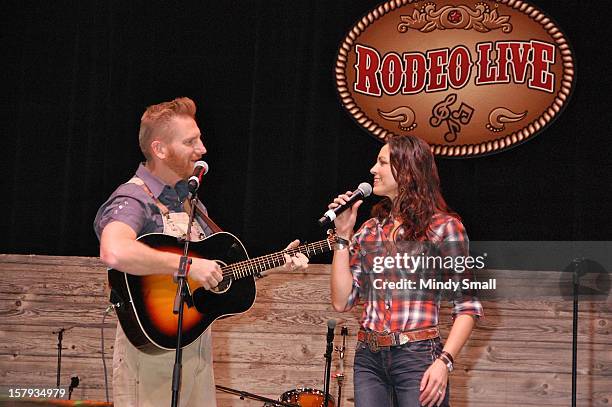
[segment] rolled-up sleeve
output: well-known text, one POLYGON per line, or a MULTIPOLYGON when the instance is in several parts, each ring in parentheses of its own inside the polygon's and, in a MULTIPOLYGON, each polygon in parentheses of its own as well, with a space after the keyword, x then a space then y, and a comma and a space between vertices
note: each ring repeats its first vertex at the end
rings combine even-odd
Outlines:
POLYGON ((484 314, 482 306, 480 302, 476 297, 472 296, 460 296, 453 300, 453 304, 452 315, 453 319, 460 315, 470 315, 474 316, 478 318, 483 318, 484 314))
MULTIPOLYGON (((463 257, 464 260, 469 254, 469 240, 463 224, 457 218, 452 218, 449 221, 443 224, 441 234, 444 238, 440 246, 440 252, 443 257, 463 257)), ((484 316, 483 308, 481 303, 472 290, 465 290, 459 289, 455 293, 452 299, 452 314, 453 320, 458 315, 472 315, 479 318, 484 316)), ((471 280, 474 278, 473 271, 468 268, 460 272, 456 270, 451 270, 453 280, 460 283, 465 279, 471 280)))

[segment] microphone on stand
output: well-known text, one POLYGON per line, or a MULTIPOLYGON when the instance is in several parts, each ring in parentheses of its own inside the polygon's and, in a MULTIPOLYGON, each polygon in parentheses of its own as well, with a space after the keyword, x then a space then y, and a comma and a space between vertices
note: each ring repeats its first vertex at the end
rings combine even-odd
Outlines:
POLYGON ((199 188, 201 182, 202 176, 209 172, 209 168, 208 164, 204 161, 197 161, 194 165, 193 175, 189 178, 188 183, 189 192, 194 195, 199 188))
POLYGON ((327 343, 333 343, 334 337, 334 332, 336 325, 336 320, 332 319, 329 319, 327 322, 328 329, 327 334, 327 343))
POLYGON ((358 201, 364 198, 369 196, 372 192, 372 186, 368 183, 364 182, 364 183, 359 184, 358 188, 355 190, 344 205, 341 205, 333 209, 329 209, 318 221, 319 226, 323 227, 330 223, 334 221, 337 216, 338 215, 354 205, 358 201))
POLYGON ((325 401, 324 406, 327 407, 329 406, 329 401, 331 397, 329 393, 331 374, 331 367, 333 347, 334 334, 334 330, 336 326, 336 319, 329 319, 327 322, 328 329, 327 334, 327 343, 325 356, 326 360, 325 372, 324 383, 324 393, 325 401))

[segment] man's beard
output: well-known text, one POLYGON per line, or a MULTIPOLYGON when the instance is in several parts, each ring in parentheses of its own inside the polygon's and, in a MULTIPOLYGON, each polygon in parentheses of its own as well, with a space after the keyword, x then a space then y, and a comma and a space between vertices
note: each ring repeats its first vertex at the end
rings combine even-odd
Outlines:
POLYGON ((192 169, 188 167, 190 162, 188 158, 180 158, 170 146, 168 154, 166 161, 166 165, 173 171, 183 179, 187 179, 191 174, 192 169))

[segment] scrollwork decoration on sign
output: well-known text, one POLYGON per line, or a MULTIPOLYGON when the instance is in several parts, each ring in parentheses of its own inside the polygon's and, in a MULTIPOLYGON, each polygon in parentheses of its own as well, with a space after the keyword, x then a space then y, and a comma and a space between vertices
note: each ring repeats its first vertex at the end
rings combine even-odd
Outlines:
POLYGON ((435 3, 427 3, 419 9, 415 9, 412 15, 400 15, 402 21, 397 28, 399 32, 404 33, 410 29, 414 29, 425 33, 437 30, 454 29, 475 30, 483 33, 499 29, 505 33, 511 33, 513 28, 509 21, 511 16, 502 16, 498 15, 497 9, 490 10, 489 6, 485 3, 476 3, 473 9, 466 5, 452 6, 448 5, 444 6, 437 11, 435 3))
POLYGON ((416 128, 417 124, 415 120, 415 113, 410 107, 406 106, 401 106, 389 112, 384 112, 379 109, 378 112, 380 116, 387 120, 400 122, 398 124, 399 128, 404 131, 410 131, 416 128))
POLYGON ((501 107, 497 107, 490 112, 488 118, 488 122, 485 126, 489 131, 496 132, 503 131, 505 128, 505 123, 512 123, 517 122, 521 120, 527 115, 527 110, 522 113, 516 113, 507 108, 501 107))

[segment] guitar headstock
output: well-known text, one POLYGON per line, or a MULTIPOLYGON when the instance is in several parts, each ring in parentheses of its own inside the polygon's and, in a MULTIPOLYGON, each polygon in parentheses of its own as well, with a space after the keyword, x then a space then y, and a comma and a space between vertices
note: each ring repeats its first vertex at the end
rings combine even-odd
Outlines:
POLYGON ((331 244, 335 244, 337 241, 337 236, 334 229, 331 228, 326 231, 327 237, 327 241, 331 244))
POLYGON ((334 229, 328 229, 327 232, 327 236, 328 234, 327 240, 329 244, 334 250, 343 249, 349 246, 350 242, 347 240, 338 236, 337 235, 334 229))

